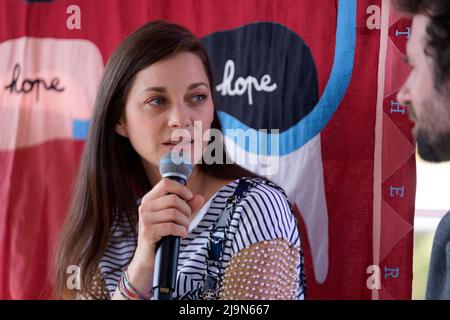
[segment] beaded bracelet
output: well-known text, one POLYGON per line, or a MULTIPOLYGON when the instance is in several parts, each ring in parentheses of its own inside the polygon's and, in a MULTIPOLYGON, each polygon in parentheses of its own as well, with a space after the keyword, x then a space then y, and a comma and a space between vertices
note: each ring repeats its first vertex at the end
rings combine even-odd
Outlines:
POLYGON ((124 292, 121 284, 122 280, 123 279, 120 279, 118 285, 118 289, 119 293, 122 297, 123 298, 125 299, 123 300, 130 300, 130 299, 124 292))
POLYGON ((128 272, 126 267, 118 283, 118 290, 122 297, 126 300, 150 300, 152 296, 152 292, 146 295, 141 294, 139 291, 132 286, 129 280, 128 272))

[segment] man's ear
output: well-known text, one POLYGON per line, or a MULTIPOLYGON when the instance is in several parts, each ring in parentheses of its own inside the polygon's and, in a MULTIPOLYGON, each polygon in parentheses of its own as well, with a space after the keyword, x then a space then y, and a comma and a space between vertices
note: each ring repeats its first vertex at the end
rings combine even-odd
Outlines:
POLYGON ((116 123, 115 131, 120 135, 124 137, 128 137, 128 135, 124 124, 124 120, 122 119, 121 118, 117 124, 116 123))

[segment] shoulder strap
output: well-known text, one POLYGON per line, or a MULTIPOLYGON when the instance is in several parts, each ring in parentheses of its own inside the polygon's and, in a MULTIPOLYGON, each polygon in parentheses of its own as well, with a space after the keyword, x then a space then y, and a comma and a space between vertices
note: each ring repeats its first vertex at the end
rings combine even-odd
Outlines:
POLYGON ((207 247, 207 259, 206 268, 202 283, 202 286, 199 298, 206 300, 214 300, 218 299, 218 280, 220 276, 220 267, 222 263, 222 255, 226 239, 227 239, 227 233, 232 214, 235 208, 243 196, 248 190, 252 184, 251 181, 245 178, 240 178, 237 186, 233 194, 228 198, 224 208, 217 219, 214 227, 209 236, 207 247))

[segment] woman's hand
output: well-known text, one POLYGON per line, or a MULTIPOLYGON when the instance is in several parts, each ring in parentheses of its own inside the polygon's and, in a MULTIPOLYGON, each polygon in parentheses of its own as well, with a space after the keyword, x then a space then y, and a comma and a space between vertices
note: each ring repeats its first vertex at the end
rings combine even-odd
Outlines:
POLYGON ((144 294, 150 292, 152 286, 153 274, 157 244, 162 237, 171 235, 183 238, 187 236, 192 214, 197 212, 205 201, 201 195, 194 196, 190 190, 185 186, 175 181, 165 178, 163 178, 142 198, 139 213, 138 241, 136 250, 133 258, 128 268, 129 281, 137 290, 144 294))

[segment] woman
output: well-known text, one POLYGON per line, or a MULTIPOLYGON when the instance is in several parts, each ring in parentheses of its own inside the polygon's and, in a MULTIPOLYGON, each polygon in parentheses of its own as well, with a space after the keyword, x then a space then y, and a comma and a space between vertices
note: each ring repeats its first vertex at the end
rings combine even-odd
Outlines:
MULTIPOLYGON (((110 299, 150 299, 157 243, 164 236, 172 235, 181 237, 176 289, 173 295, 174 299, 302 299, 304 295, 304 275, 299 234, 289 201, 282 189, 265 179, 259 178, 235 164, 206 164, 202 159, 194 158, 194 166, 186 186, 162 177, 158 170, 159 160, 179 141, 173 141, 174 130, 185 129, 193 138, 194 122, 201 125, 203 131, 210 128, 221 129, 214 107, 212 71, 205 51, 199 40, 183 27, 156 20, 144 26, 129 36, 112 55, 106 67, 96 100, 92 122, 82 158, 69 213, 63 229, 56 260, 57 278, 56 282, 57 296, 65 298, 110 299), (81 283, 77 291, 67 287, 68 278, 67 269, 74 265, 80 266, 81 283), (213 262, 207 248, 220 232, 222 236, 219 259, 213 262), (223 218, 227 213, 226 223, 218 221, 223 218), (260 259, 248 259, 251 255, 260 259)), ((184 146, 203 153, 210 142, 193 139, 190 145, 184 146)))

